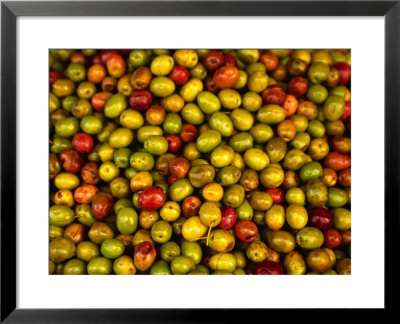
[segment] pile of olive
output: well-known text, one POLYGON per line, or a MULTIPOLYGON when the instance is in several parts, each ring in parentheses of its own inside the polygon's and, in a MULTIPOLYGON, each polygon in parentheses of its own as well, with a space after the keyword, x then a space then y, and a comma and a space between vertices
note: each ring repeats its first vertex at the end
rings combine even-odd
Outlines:
POLYGON ((59 50, 50 50, 50 138, 50 183, 49 240, 50 274, 351 274, 350 248, 351 234, 351 178, 350 101, 351 55, 349 50, 259 50, 255 49, 195 50, 189 49, 167 50, 59 50))

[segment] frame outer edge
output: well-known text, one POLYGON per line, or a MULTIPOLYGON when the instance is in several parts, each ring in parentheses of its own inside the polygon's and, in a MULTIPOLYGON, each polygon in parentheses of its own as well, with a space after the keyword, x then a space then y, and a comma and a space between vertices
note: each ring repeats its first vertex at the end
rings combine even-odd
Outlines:
POLYGON ((2 287, 0 296, 1 308, 1 319, 2 321, 11 313, 15 310, 16 306, 16 15, 6 4, 2 3, 1 8, 1 79, 1 151, 0 155, 1 159, 1 219, 0 226, 1 236, 0 245, 1 256, 0 265, 1 273, 0 278, 2 287))
POLYGON ((396 247, 392 240, 398 237, 400 225, 400 193, 399 189, 400 177, 400 110, 400 66, 399 62, 400 52, 400 1, 385 15, 385 122, 385 180, 384 178, 385 186, 384 190, 385 198, 384 208, 385 210, 385 287, 387 287, 385 293, 385 308, 394 308, 398 306, 394 299, 390 299, 389 296, 394 296, 396 285, 393 284, 398 280, 394 270, 390 271, 389 263, 388 259, 397 254, 396 247))

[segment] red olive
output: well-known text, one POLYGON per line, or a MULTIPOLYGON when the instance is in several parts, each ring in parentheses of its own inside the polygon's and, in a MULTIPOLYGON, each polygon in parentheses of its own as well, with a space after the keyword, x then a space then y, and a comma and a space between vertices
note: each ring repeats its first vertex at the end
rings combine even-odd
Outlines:
POLYGON ((257 226, 253 221, 247 220, 239 220, 236 224, 234 230, 236 237, 242 241, 246 243, 250 243, 257 239, 258 234, 258 230, 257 226))
POLYGON ((152 102, 152 96, 150 92, 146 90, 140 90, 132 92, 129 98, 129 102, 131 107, 136 110, 141 111, 145 110, 150 107, 150 106, 152 102))
POLYGON ((187 174, 191 165, 189 163, 185 158, 179 157, 171 161, 169 165, 169 171, 171 176, 177 178, 182 178, 186 177, 187 174))
POLYGON ((285 99, 286 95, 284 89, 279 85, 272 85, 268 87, 262 92, 262 96, 264 103, 269 104, 274 104, 279 105, 283 103, 285 99))
POLYGON ((118 54, 117 50, 109 49, 107 50, 101 50, 99 54, 100 63, 104 65, 108 64, 107 63, 108 58, 113 54, 118 54))
POLYGON ((225 58, 222 52, 213 50, 211 50, 204 56, 203 61, 204 66, 210 71, 214 71, 218 69, 220 67, 225 64, 225 58))
POLYGON ((350 168, 340 171, 338 179, 339 179, 339 183, 344 187, 351 187, 351 168, 350 168))
POLYGON ((325 166, 334 170, 337 171, 343 170, 349 168, 351 165, 351 158, 349 154, 338 152, 331 152, 326 156, 325 161, 325 166))
POLYGON ((164 204, 166 200, 166 196, 164 192, 160 187, 156 186, 152 186, 143 190, 138 199, 138 203, 139 207, 143 210, 156 210, 160 209, 163 204, 164 204))
POLYGON ((229 88, 233 87, 236 83, 239 77, 239 72, 237 68, 233 66, 222 66, 216 70, 213 76, 213 80, 218 88, 224 89, 225 88, 229 88))
POLYGON ((87 204, 91 203, 94 197, 97 193, 99 190, 96 186, 88 184, 89 185, 82 185, 75 189, 74 194, 74 200, 78 203, 83 204, 87 204))
POLYGON ((233 55, 229 54, 225 54, 224 57, 225 61, 225 65, 229 66, 233 66, 237 67, 237 61, 235 57, 233 55))
POLYGON ((215 83, 212 77, 213 76, 207 76, 204 82, 206 90, 211 92, 214 93, 218 91, 218 88, 215 83))
POLYGON ((324 234, 324 243, 325 247, 333 249, 334 248, 338 247, 342 242, 342 236, 337 230, 333 229, 328 229, 324 234))
POLYGON ((320 229, 321 230, 327 230, 332 227, 333 223, 333 219, 332 215, 330 211, 324 208, 320 207, 316 207, 308 211, 309 219, 311 225, 320 229))
POLYGON ((99 174, 99 170, 97 164, 94 162, 90 162, 86 164, 85 164, 82 169, 80 174, 83 181, 88 184, 93 184, 93 185, 97 184, 100 180, 99 174))
POLYGON ((144 271, 150 268, 154 262, 156 258, 156 251, 154 246, 151 242, 147 241, 145 241, 140 243, 135 247, 134 254, 134 263, 137 269, 141 271, 144 271))
POLYGON ((177 85, 182 85, 186 83, 188 81, 189 77, 189 72, 185 67, 181 66, 175 66, 169 76, 172 81, 177 85))
POLYGON ((184 124, 180 132, 180 136, 184 142, 190 142, 196 139, 198 135, 199 131, 194 125, 190 124, 184 124))
POLYGON ((342 241, 340 247, 347 247, 351 242, 351 230, 344 230, 346 231, 342 231, 341 235, 342 237, 342 241))
POLYGON ((79 172, 82 168, 83 164, 83 161, 80 155, 76 150, 72 149, 65 149, 60 153, 59 158, 61 164, 64 170, 71 173, 75 173, 79 172))
POLYGON ((253 274, 258 275, 282 275, 283 273, 283 269, 281 265, 277 262, 266 260, 255 264, 252 270, 253 270, 253 274))
POLYGON ((221 221, 219 225, 219 228, 227 230, 231 229, 235 224, 237 220, 237 214, 234 208, 227 206, 221 208, 221 221))
POLYGON ((350 118, 351 114, 351 102, 345 102, 345 108, 343 113, 341 117, 340 116, 340 120, 344 121, 350 118))
POLYGON ((94 145, 93 137, 88 134, 84 133, 77 133, 73 138, 72 142, 74 149, 80 153, 90 153, 94 145))
POLYGON ((125 61, 121 55, 117 52, 113 52, 108 56, 106 60, 106 64, 107 70, 110 75, 111 76, 117 78, 121 77, 126 71, 126 65, 125 61))
POLYGON ((103 192, 98 192, 94 197, 92 201, 92 212, 94 217, 99 220, 102 220, 110 216, 113 210, 114 206, 113 198, 110 194, 103 192))
POLYGON ((267 71, 271 71, 275 70, 279 63, 279 60, 277 56, 273 53, 272 52, 267 50, 268 51, 263 51, 260 56, 260 62, 263 63, 266 68, 267 71))
POLYGON ((105 105, 108 100, 112 95, 112 93, 110 92, 97 92, 91 99, 91 104, 94 110, 98 111, 99 112, 103 112, 104 110, 105 105))
POLYGON ((49 74, 49 80, 50 88, 51 88, 54 82, 62 78, 62 74, 60 72, 56 71, 50 71, 49 74))
POLYGON ((265 190, 271 195, 274 204, 283 204, 283 203, 285 199, 285 194, 283 190, 284 189, 278 188, 269 188, 265 190))
POLYGON ((183 216, 188 217, 199 215, 199 210, 202 203, 200 199, 198 197, 194 196, 189 196, 183 200, 182 207, 183 216))
POLYGON ((300 76, 296 76, 291 79, 288 84, 287 89, 288 92, 297 98, 301 97, 307 92, 308 88, 308 83, 306 79, 300 76))
POLYGON ((351 67, 348 63, 344 62, 339 62, 332 66, 338 70, 340 75, 340 79, 339 84, 342 85, 343 85, 349 82, 351 78, 351 67))
POLYGON ((179 151, 182 145, 182 141, 180 137, 177 135, 173 134, 169 134, 165 136, 165 137, 168 143, 168 151, 172 153, 175 153, 179 151))

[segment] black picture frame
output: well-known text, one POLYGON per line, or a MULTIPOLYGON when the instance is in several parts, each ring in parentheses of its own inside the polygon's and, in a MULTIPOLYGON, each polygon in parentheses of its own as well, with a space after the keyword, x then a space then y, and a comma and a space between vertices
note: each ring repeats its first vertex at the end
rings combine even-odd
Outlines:
MULTIPOLYGON (((5 1, 1 3, 1 225, 1 266, 1 323, 74 323, 99 322, 103 323, 116 322, 174 322, 178 323, 223 322, 237 318, 243 310, 218 309, 218 311, 186 309, 140 309, 16 309, 16 133, 16 19, 20 16, 380 16, 385 18, 385 186, 385 309, 389 310, 395 308, 395 299, 390 298, 396 286, 398 275, 394 273, 392 256, 398 254, 397 246, 391 241, 399 235, 399 213, 400 209, 399 188, 400 175, 399 168, 400 143, 399 139, 400 105, 400 1, 218 1, 107 1, 98 2, 82 1, 64 2, 56 1, 5 1)), ((263 316, 265 310, 253 310, 251 316, 263 316)))

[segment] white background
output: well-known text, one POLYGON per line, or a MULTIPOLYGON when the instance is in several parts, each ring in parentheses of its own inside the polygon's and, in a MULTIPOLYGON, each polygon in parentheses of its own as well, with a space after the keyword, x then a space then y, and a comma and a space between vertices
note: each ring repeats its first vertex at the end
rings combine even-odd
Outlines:
POLYGON ((298 18, 259 17, 247 18, 202 18, 198 17, 178 18, 97 18, 56 18, 18 17, 17 116, 18 120, 17 143, 18 161, 17 234, 17 308, 85 308, 210 307, 253 307, 257 308, 288 307, 384 307, 384 301, 384 158, 384 18, 298 18), (73 48, 352 48, 352 276, 105 276, 48 276, 48 48, 65 48, 73 48))

